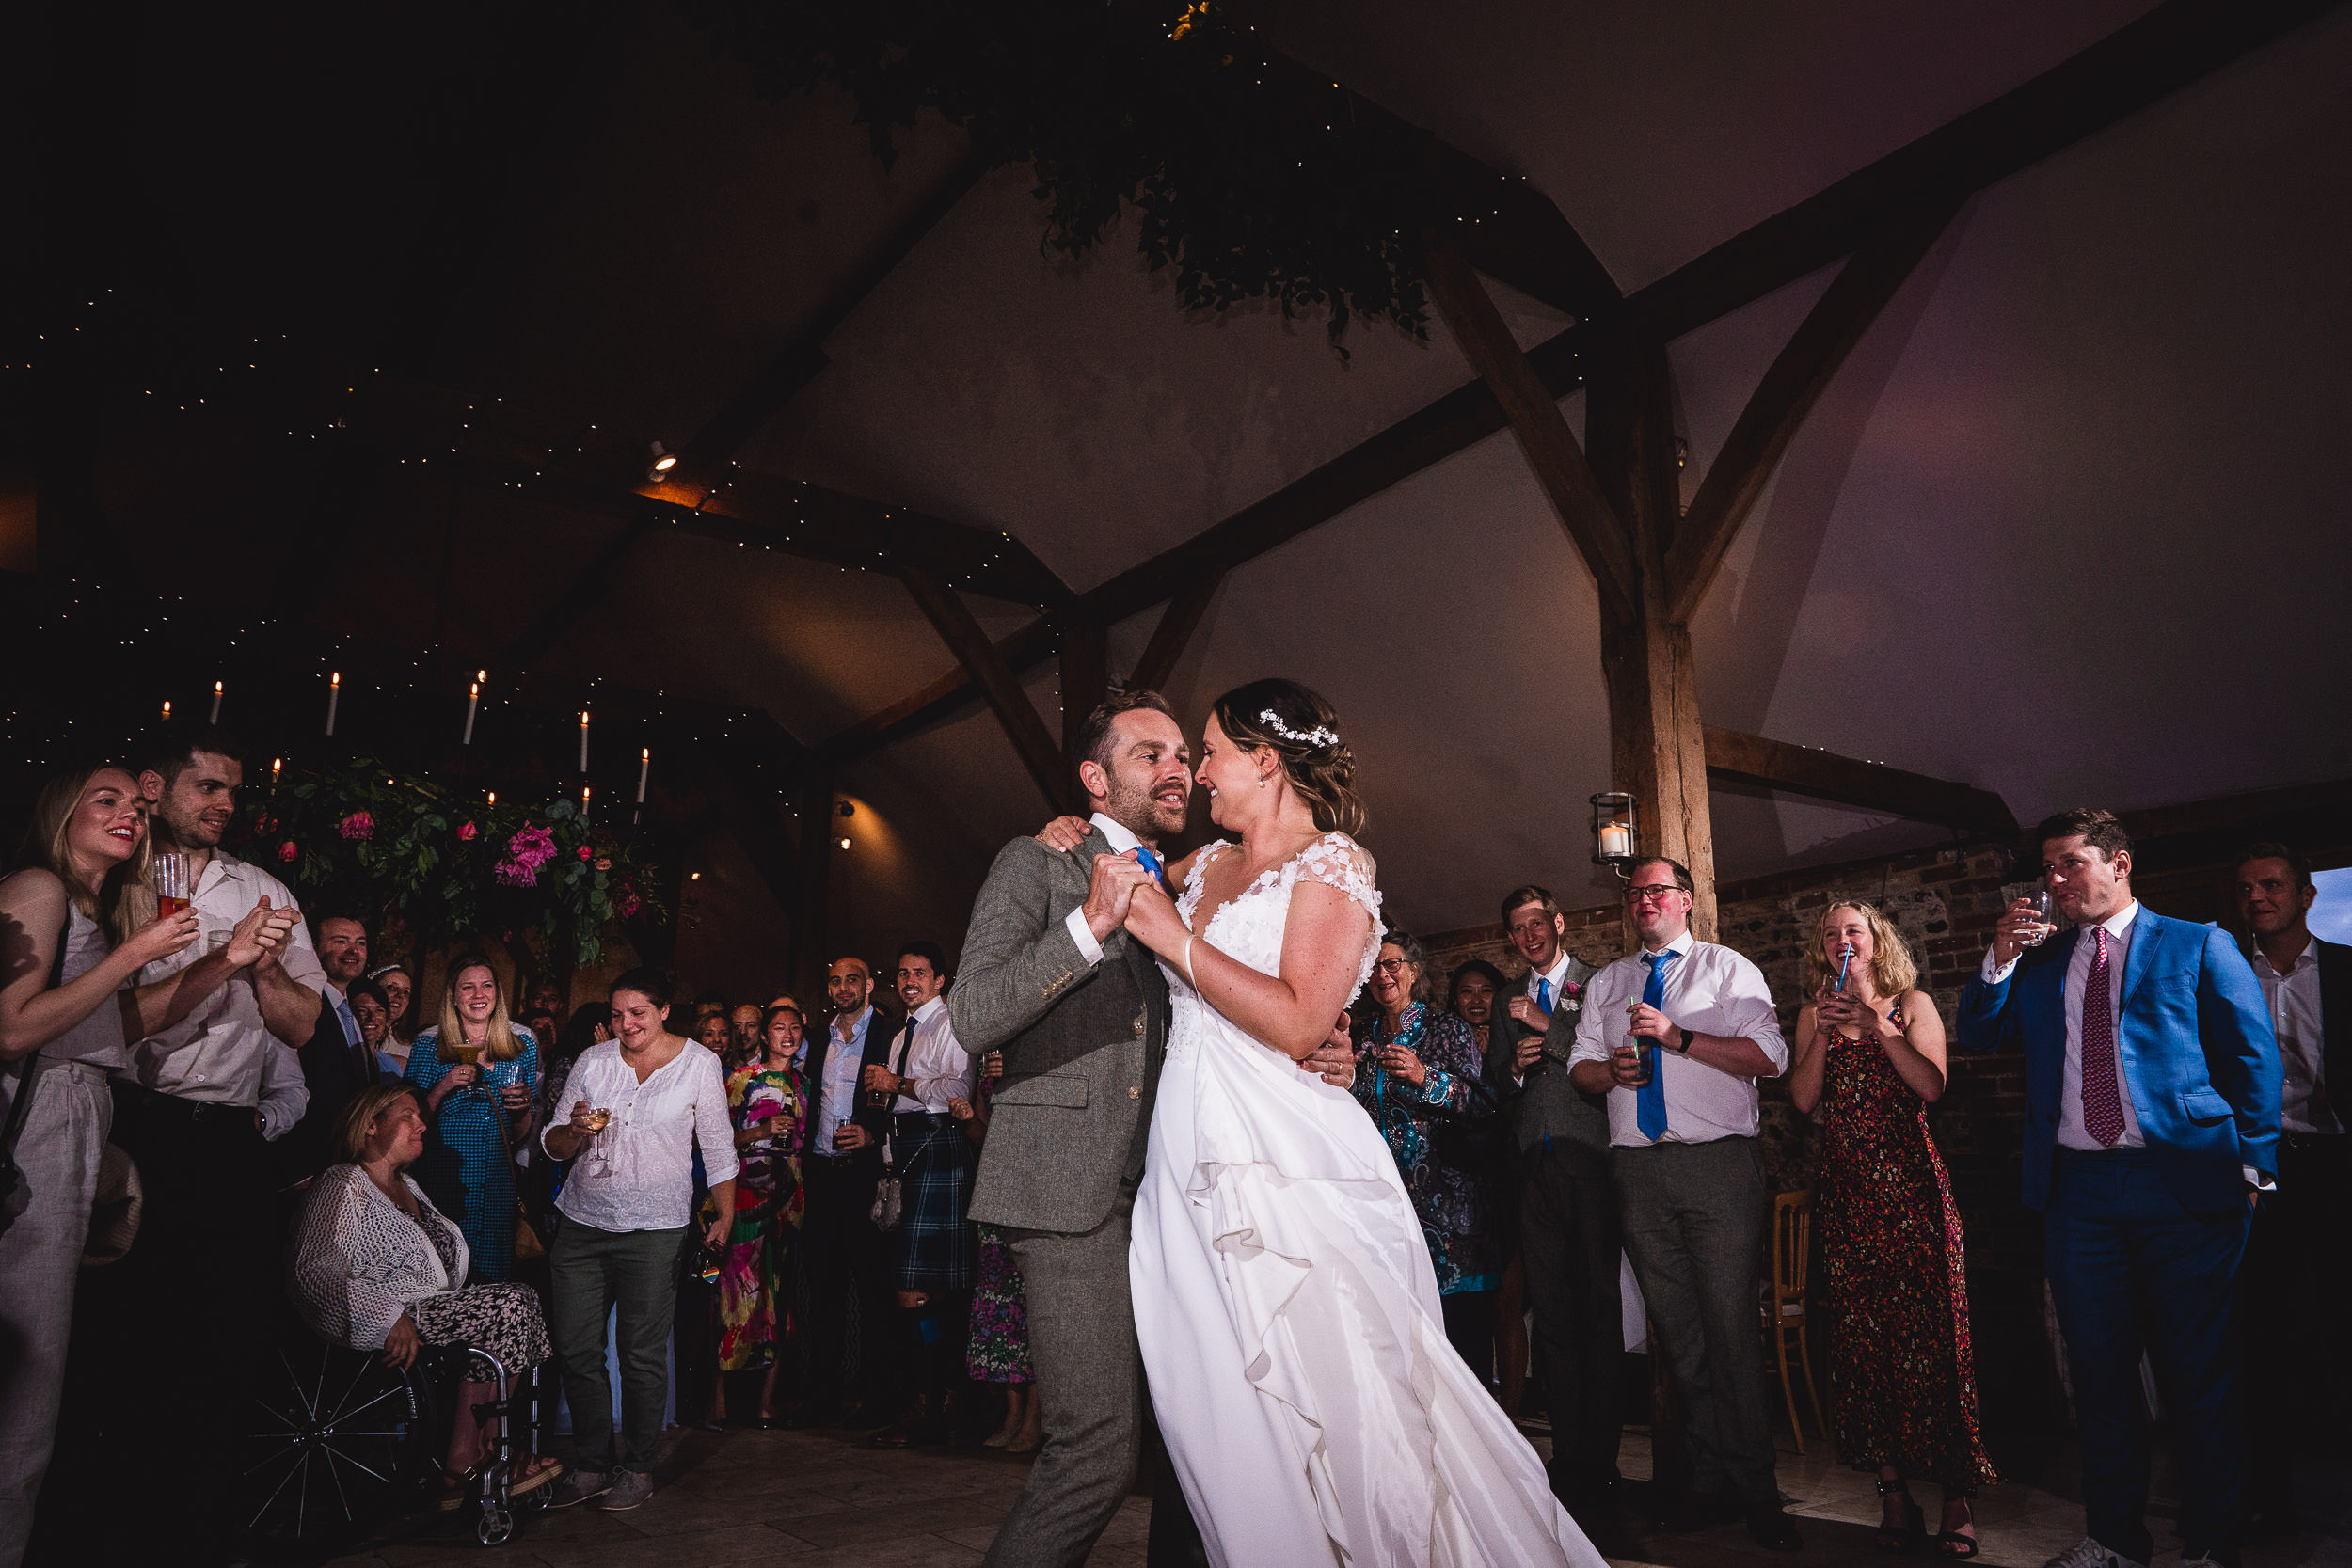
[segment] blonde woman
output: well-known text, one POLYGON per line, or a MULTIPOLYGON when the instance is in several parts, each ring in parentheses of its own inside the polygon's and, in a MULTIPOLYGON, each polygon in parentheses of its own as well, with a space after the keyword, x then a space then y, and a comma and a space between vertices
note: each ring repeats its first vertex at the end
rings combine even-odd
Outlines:
POLYGON ((517 1212, 512 1150, 523 1147, 532 1125, 532 1097, 538 1075, 538 1044, 530 1030, 512 1023, 498 974, 485 957, 469 953, 453 961, 448 972, 437 1024, 419 1033, 409 1055, 405 1078, 421 1097, 433 1137, 417 1169, 427 1192, 458 1217, 478 1280, 504 1283, 513 1277, 513 1238, 517 1212))
POLYGON ((1824 910, 1805 960, 1812 999, 1798 1015, 1790 1076, 1791 1098, 1801 1111, 1819 1115, 1823 1130, 1819 1195, 1832 1367, 1832 1403, 1837 1450, 1847 1464, 1877 1473, 1883 1512, 1877 1543, 1882 1551, 1909 1551, 1926 1531, 1906 1479, 1915 1475, 1943 1483, 1945 1504, 1936 1551, 1953 1559, 1978 1555, 1970 1499, 1977 1486, 1996 1479, 1983 1448, 1974 1381, 1961 1226, 1948 1180, 1924 1115, 1946 1085, 1946 1031, 1903 940, 1881 911, 1858 900, 1837 900, 1824 910))
POLYGON ((107 1074, 129 1064, 125 1042, 169 1027, 241 969, 284 942, 294 913, 257 907, 213 953, 163 979, 131 990, 130 980, 145 963, 179 953, 196 940, 199 922, 192 909, 161 919, 148 881, 147 805, 128 770, 103 765, 62 775, 45 787, 34 809, 17 870, 0 882, 0 954, 5 954, 5 983, 0 983, 0 1129, 22 1117, 13 1141, 14 1190, 0 1202, 0 1566, 19 1563, 52 1445, 75 1291, 103 1149, 113 1121, 107 1074))

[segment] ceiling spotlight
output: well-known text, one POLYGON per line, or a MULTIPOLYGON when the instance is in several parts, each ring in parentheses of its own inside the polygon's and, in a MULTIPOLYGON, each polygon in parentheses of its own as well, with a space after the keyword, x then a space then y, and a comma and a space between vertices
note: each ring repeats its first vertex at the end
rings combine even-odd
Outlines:
POLYGON ((650 443, 650 461, 647 472, 647 481, 657 481, 674 469, 678 461, 678 455, 669 451, 662 442, 656 440, 650 443))
POLYGON ((847 852, 851 847, 851 839, 844 835, 838 841, 839 848, 847 852))

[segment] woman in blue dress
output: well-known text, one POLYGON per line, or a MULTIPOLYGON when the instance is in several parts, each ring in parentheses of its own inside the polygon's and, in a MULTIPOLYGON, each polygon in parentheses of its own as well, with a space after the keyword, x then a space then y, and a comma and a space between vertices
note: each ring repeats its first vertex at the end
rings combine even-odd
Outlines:
POLYGON ((528 1146, 538 1069, 538 1045, 530 1030, 511 1023, 501 985, 488 958, 474 953, 456 959, 450 968, 437 1025, 420 1032, 408 1057, 405 1079, 421 1092, 433 1136, 414 1173, 437 1205, 457 1218, 473 1262, 475 1279, 502 1282, 513 1278, 513 1243, 517 1211, 512 1149, 528 1146))

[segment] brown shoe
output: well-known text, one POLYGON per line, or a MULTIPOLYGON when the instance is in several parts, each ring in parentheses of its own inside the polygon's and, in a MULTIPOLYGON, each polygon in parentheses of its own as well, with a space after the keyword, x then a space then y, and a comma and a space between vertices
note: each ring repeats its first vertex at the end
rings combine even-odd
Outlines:
POLYGON ((898 1421, 869 1439, 869 1447, 883 1449, 896 1449, 940 1445, 946 1441, 946 1432, 939 1416, 936 1402, 930 1395, 919 1397, 913 1408, 898 1421))

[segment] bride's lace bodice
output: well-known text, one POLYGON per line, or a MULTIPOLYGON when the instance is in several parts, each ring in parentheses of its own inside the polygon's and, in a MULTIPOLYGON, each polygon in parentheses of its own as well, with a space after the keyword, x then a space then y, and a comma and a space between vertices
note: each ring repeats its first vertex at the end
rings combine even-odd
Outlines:
MULTIPOLYGON (((1195 927, 1198 939, 1265 974, 1279 974, 1292 891, 1302 879, 1336 888, 1364 907, 1373 917, 1349 1002, 1368 980, 1384 935, 1380 894, 1374 880, 1375 865, 1369 853, 1344 833, 1329 832, 1288 861, 1261 874, 1248 888, 1216 910, 1205 928, 1195 927)), ((1208 1010, 1180 974, 1164 964, 1170 987, 1172 1013, 1168 1053, 1179 1055, 1191 1042, 1201 1019, 1184 1015, 1208 1010)), ((1203 896, 1205 870, 1217 858, 1235 849, 1229 840, 1208 844, 1195 856, 1177 907, 1189 926, 1203 896)))

